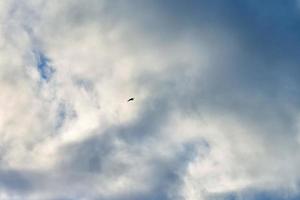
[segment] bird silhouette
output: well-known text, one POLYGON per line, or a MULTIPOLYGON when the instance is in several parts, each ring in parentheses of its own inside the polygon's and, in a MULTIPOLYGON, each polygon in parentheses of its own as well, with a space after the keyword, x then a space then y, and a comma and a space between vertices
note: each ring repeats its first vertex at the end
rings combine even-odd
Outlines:
POLYGON ((131 98, 126 101, 128 102, 135 100, 133 99, 135 98, 131 98))

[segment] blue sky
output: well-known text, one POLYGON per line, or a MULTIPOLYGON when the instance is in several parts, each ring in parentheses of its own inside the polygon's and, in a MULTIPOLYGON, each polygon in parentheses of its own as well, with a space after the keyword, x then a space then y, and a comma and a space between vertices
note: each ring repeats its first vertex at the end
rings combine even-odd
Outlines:
POLYGON ((300 198, 299 180, 300 176, 300 115, 299 65, 300 61, 300 0, 277 0, 269 1, 247 0, 188 0, 184 1, 158 0, 143 1, 133 0, 65 0, 61 1, 31 0, 5 0, 0 2, 0 130, 0 199, 7 200, 100 200, 252 200, 295 200, 300 198), (127 103, 132 96, 135 100, 127 103))

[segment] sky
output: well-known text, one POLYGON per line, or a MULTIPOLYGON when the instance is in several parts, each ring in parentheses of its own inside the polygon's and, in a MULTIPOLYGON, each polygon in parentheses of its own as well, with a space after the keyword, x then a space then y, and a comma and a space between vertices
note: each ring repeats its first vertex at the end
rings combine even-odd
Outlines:
POLYGON ((91 0, 0 0, 0 200, 295 200, 300 199, 300 69, 300 0, 292 0, 91 0), (135 101, 126 102, 133 96, 135 101))

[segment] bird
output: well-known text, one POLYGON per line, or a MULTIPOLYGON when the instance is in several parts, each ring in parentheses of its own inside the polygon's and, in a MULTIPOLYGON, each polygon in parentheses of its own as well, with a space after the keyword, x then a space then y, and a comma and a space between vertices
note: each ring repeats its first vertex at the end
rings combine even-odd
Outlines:
POLYGON ((129 99, 128 98, 127 102, 133 101, 135 99, 133 97, 129 99))

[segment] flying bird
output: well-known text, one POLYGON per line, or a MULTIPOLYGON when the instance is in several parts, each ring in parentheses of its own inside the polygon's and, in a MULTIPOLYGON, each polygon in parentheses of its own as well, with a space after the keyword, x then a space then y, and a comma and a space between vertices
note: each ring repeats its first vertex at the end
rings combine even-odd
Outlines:
POLYGON ((128 102, 135 100, 133 99, 135 98, 131 98, 126 101, 128 102))

